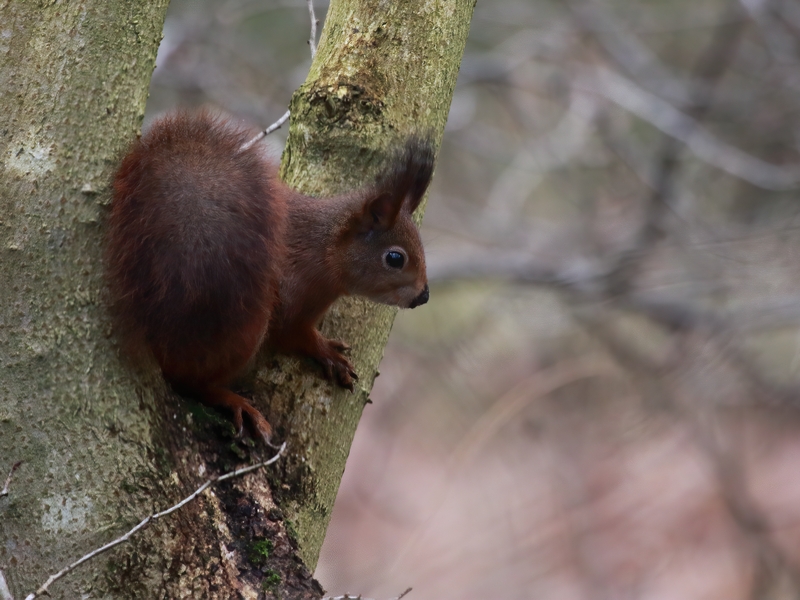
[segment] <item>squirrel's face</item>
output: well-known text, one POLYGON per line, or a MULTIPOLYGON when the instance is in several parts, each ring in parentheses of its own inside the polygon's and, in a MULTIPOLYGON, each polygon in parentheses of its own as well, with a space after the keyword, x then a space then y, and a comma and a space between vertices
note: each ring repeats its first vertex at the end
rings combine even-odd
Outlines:
POLYGON ((349 294, 364 296, 374 301, 403 308, 413 308, 427 302, 429 297, 424 251, 418 230, 411 218, 411 213, 404 209, 399 211, 391 223, 372 218, 368 227, 358 227, 346 245, 348 257, 343 263, 347 272, 345 276, 349 294))
POLYGON ((434 154, 432 142, 427 138, 411 136, 400 154, 389 162, 389 167, 370 192, 355 197, 356 205, 346 228, 344 244, 340 245, 348 254, 344 263, 347 293, 365 296, 375 301, 404 308, 413 308, 427 302, 429 297, 424 252, 418 229, 412 219, 412 214, 419 205, 429 184, 433 172, 434 154))

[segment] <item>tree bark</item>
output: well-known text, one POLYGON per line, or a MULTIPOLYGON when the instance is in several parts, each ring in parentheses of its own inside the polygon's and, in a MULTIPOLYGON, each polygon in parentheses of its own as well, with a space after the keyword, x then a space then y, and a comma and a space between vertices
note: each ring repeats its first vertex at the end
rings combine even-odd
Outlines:
MULTIPOLYGON (((381 0, 335 0, 331 3, 315 59, 307 79, 291 101, 292 120, 281 172, 284 181, 309 194, 324 196, 365 184, 385 165, 387 155, 413 133, 432 136, 437 149, 443 134, 476 0, 442 0, 419 2, 388 2, 381 0)), ((299 534, 300 552, 307 565, 315 566, 355 430, 373 383, 397 309, 347 297, 335 305, 325 319, 323 330, 328 336, 345 340, 353 346, 353 361, 361 378, 355 394, 307 382, 300 398, 272 398, 272 408, 289 419, 277 419, 286 424, 294 458, 284 463, 288 471, 284 481, 299 482, 283 500, 299 534)), ((421 221, 424 205, 416 214, 421 221)))
MULTIPOLYGON (((108 0, 38 3, 15 0, 0 6, 0 110, 5 117, 0 133, 0 370, 0 484, 11 464, 21 460, 7 497, 0 497, 0 565, 16 598, 22 598, 64 565, 123 533, 142 518, 185 497, 208 477, 268 456, 271 451, 234 438, 227 420, 168 391, 153 363, 135 369, 119 355, 106 307, 101 260, 104 215, 109 199, 108 183, 119 157, 140 127, 167 1, 108 0)), ((356 394, 332 389, 311 365, 284 357, 262 356, 247 386, 290 447, 280 470, 261 472, 209 488, 197 501, 153 525, 126 545, 79 568, 50 589, 54 597, 177 598, 317 597, 322 593, 293 555, 297 552, 314 568, 354 431, 369 392, 395 312, 352 299, 336 305, 325 321, 325 333, 351 342, 361 381, 356 394)), ((292 100, 292 124, 282 170, 287 183, 320 196, 365 183, 379 170, 389 148, 417 129, 441 138, 474 4, 473 0, 442 0, 424 3, 334 0, 309 78, 292 100)))
MULTIPOLYGON (((137 388, 116 359, 103 306, 101 269, 102 221, 111 172, 121 152, 136 133, 143 116, 149 79, 155 62, 167 1, 95 0, 44 2, 11 1, 0 4, 0 158, 0 382, 0 470, 6 472, 13 462, 23 461, 11 483, 9 497, 0 498, 0 564, 14 594, 23 597, 66 563, 107 539, 149 506, 147 499, 119 492, 124 483, 153 470, 153 423, 148 410, 156 394, 148 388, 137 388)), ((105 565, 101 560, 80 570, 54 590, 56 597, 78 598, 102 575, 105 565)))

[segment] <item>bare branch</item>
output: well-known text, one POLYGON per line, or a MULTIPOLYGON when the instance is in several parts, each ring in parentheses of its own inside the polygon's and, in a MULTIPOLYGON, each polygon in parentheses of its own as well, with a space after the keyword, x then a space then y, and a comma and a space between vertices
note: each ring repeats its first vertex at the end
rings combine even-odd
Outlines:
POLYGON ((800 386, 793 384, 778 384, 771 382, 762 375, 746 354, 729 342, 744 335, 800 325, 800 307, 793 296, 776 297, 754 306, 724 309, 710 309, 655 294, 611 293, 611 270, 600 268, 584 261, 558 266, 538 264, 525 255, 497 253, 493 256, 478 256, 451 263, 432 263, 428 271, 429 282, 446 283, 479 279, 508 281, 513 284, 548 288, 563 294, 566 299, 580 306, 594 305, 638 314, 672 332, 703 334, 719 349, 721 355, 745 377, 757 392, 752 399, 759 398, 757 404, 794 407, 800 406, 800 386))
POLYGON ((13 594, 12 595, 5 579, 4 573, 0 569, 0 600, 14 600, 13 594))
POLYGON ((608 270, 598 269, 587 263, 574 263, 555 267, 544 264, 539 264, 527 254, 517 253, 512 254, 497 252, 496 254, 473 256, 457 262, 433 262, 428 268, 428 280, 439 283, 446 283, 465 280, 484 279, 504 280, 519 284, 543 286, 582 294, 586 299, 600 299, 604 285, 603 280, 609 274, 608 270))
POLYGON ((789 66, 793 69, 798 59, 795 49, 796 42, 793 38, 788 27, 774 14, 778 11, 786 15, 782 2, 765 2, 749 0, 740 0, 740 4, 747 12, 757 26, 762 32, 762 38, 764 45, 776 63, 781 66, 789 66))
POLYGON ((309 41, 308 41, 310 49, 311 55, 312 61, 316 54, 317 47, 316 42, 318 19, 317 21, 316 17, 313 4, 313 0, 307 0, 308 7, 311 23, 311 29, 309 41))
POLYGON ((256 143, 268 135, 281 127, 290 117, 290 112, 288 109, 279 119, 243 145, 242 145, 238 152, 243 152, 250 148, 256 143))
MULTIPOLYGON (((253 138, 241 146, 239 152, 246 151, 262 139, 282 126, 290 118, 290 112, 288 109, 280 118, 253 138)), ((307 0, 311 23, 309 43, 312 61, 316 54, 316 40, 318 20, 316 18, 312 0, 307 0)))
POLYGON ((607 69, 599 68, 594 73, 576 78, 576 87, 585 91, 599 94, 651 124, 664 133, 682 142, 699 159, 753 185, 767 190, 780 191, 795 189, 800 185, 800 167, 785 167, 768 163, 716 138, 692 118, 661 98, 644 90, 632 81, 607 69))
POLYGON ((647 89, 681 106, 690 103, 691 85, 678 77, 632 32, 621 23, 607 7, 600 3, 583 0, 572 0, 566 3, 582 29, 591 33, 606 52, 620 67, 647 89))
POLYGON ((22 461, 19 461, 12 465, 12 466, 5 481, 4 486, 2 490, 0 490, 0 497, 8 496, 9 492, 9 488, 13 474, 19 467, 22 463, 22 461))
POLYGON ((285 441, 274 456, 268 460, 233 471, 208 480, 188 496, 176 504, 158 513, 153 514, 147 517, 126 533, 105 545, 85 555, 55 574, 50 576, 47 581, 34 592, 28 595, 24 600, 32 600, 43 595, 49 595, 48 589, 50 585, 82 564, 103 553, 127 541, 138 532, 146 527, 152 522, 169 515, 194 500, 209 487, 216 483, 244 475, 274 463, 281 457, 286 447, 285 441))
POLYGON ((593 129, 593 124, 597 111, 597 100, 585 94, 577 93, 572 95, 568 109, 562 118, 551 131, 526 143, 517 154, 512 162, 494 183, 487 199, 483 218, 495 218, 501 216, 510 221, 518 218, 518 214, 533 189, 542 181, 544 173, 562 167, 570 162, 585 148, 593 129))

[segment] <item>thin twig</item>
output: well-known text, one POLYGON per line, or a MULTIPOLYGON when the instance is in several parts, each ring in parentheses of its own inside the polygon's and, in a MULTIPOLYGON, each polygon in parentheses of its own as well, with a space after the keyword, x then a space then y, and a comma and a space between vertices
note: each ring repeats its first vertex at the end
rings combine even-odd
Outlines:
POLYGON ((49 578, 41 587, 27 596, 24 600, 33 600, 40 596, 49 594, 48 587, 54 582, 67 574, 83 563, 127 541, 136 533, 145 528, 152 522, 173 513, 196 498, 209 487, 214 484, 246 474, 274 463, 281 457, 286 447, 285 441, 274 456, 268 460, 233 471, 208 480, 190 495, 171 507, 147 517, 125 534, 103 546, 85 555, 49 578))
POLYGON ((686 81, 675 75, 669 67, 663 63, 637 35, 624 26, 604 4, 585 0, 571 0, 566 3, 582 29, 589 32, 611 58, 618 65, 646 89, 680 106, 689 104, 693 85, 699 84, 686 81))
MULTIPOLYGON (((666 217, 674 212, 674 201, 677 195, 676 186, 682 167, 680 158, 685 146, 692 149, 692 140, 696 140, 695 131, 711 112, 716 87, 729 68, 746 27, 746 21, 741 18, 741 10, 734 1, 725 7, 725 16, 714 30, 709 46, 700 54, 692 71, 692 78, 697 82, 689 92, 689 105, 684 112, 675 112, 685 119, 684 140, 665 131, 653 176, 654 186, 645 205, 645 219, 630 248, 620 254, 617 267, 611 279, 616 294, 631 286, 635 276, 642 267, 644 257, 650 253, 666 233, 666 217)), ((693 151, 697 153, 696 142, 693 151)))
POLYGON ((243 152, 249 149, 256 143, 274 131, 280 128, 290 117, 290 112, 288 109, 278 120, 262 131, 253 138, 241 146, 238 152, 243 152))
POLYGON ((12 595, 5 579, 4 573, 0 569, 0 600, 14 600, 13 594, 12 595))
MULTIPOLYGON (((238 152, 244 152, 250 148, 259 141, 282 126, 290 118, 290 112, 288 109, 280 118, 268 127, 260 132, 253 138, 241 146, 238 152)), ((316 40, 318 20, 316 18, 312 0, 307 0, 311 23, 309 43, 312 61, 315 58, 317 48, 316 40)))
POLYGON ((307 0, 311 23, 311 31, 309 41, 308 41, 310 49, 312 60, 313 60, 316 54, 317 47, 316 42, 318 20, 316 18, 313 4, 313 0, 307 0))
MULTIPOLYGON (((350 594, 346 594, 338 596, 326 596, 320 600, 370 600, 369 598, 365 598, 361 595, 354 596, 350 594)), ((410 593, 413 589, 409 587, 403 593, 396 597, 390 600, 400 600, 410 593)))
POLYGON ((2 490, 0 490, 0 497, 8 496, 9 492, 9 488, 13 474, 19 467, 22 463, 22 461, 18 461, 12 466, 5 481, 4 486, 2 490))
POLYGON ((702 161, 762 189, 777 191, 795 190, 800 183, 800 169, 796 166, 783 166, 769 163, 723 141, 714 136, 693 118, 665 100, 643 89, 632 81, 615 72, 601 67, 588 74, 577 76, 575 88, 600 95, 649 123, 664 133, 685 144, 686 148, 702 161))

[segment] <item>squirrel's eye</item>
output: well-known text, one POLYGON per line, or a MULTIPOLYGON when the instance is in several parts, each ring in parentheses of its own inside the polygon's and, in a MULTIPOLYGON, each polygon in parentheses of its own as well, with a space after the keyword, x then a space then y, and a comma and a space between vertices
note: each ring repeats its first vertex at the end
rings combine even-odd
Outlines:
POLYGON ((395 251, 388 251, 384 256, 384 260, 386 265, 391 268, 396 269, 402 269, 405 262, 405 258, 401 252, 395 251))

